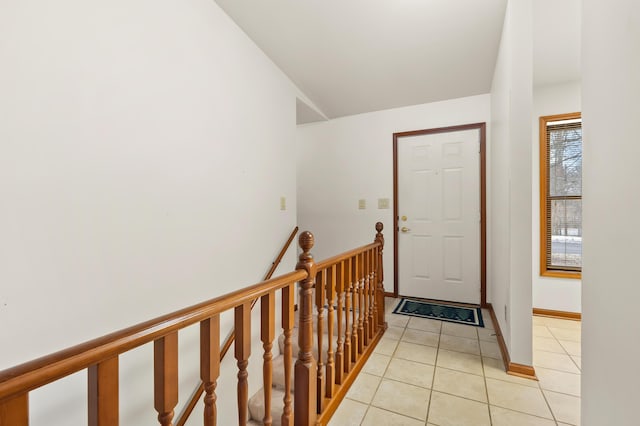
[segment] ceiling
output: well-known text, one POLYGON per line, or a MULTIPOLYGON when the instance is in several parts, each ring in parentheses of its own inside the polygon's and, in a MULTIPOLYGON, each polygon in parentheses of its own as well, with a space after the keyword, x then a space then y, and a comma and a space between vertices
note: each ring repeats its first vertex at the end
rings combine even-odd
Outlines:
MULTIPOLYGON (((297 102, 298 124, 380 110, 481 94, 490 92, 502 29, 507 0, 334 0, 312 1, 290 0, 215 0, 220 6, 289 77, 304 95, 297 102)), ((534 55, 534 84, 550 84, 553 80, 568 81, 579 75, 579 0, 534 0, 534 15, 534 55), (564 55, 567 46, 575 42, 577 55, 564 55), (555 37, 570 34, 566 43, 559 44, 555 37), (572 14, 577 6, 578 12, 574 18, 572 14), (550 10, 555 12, 547 19, 550 10)))

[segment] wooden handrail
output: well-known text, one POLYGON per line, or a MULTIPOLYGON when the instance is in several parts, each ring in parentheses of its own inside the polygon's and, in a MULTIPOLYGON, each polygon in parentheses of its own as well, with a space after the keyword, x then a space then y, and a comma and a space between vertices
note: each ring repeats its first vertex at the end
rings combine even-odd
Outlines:
MULTIPOLYGON (((204 385, 201 381, 192 394, 188 402, 183 410, 179 415, 176 421, 176 426, 184 426, 204 392, 204 385)), ((283 246, 264 278, 265 281, 270 279, 281 261, 298 231, 300 227, 296 226, 283 246)), ((234 342, 235 334, 233 328, 225 340, 220 352, 220 361, 222 361, 234 342)), ((251 310, 254 307, 258 299, 254 299, 251 304, 251 310)))
POLYGON ((305 278, 308 274, 303 270, 296 270, 277 277, 177 311, 66 349, 19 365, 0 372, 0 401, 4 401, 62 378, 117 355, 130 350, 245 303, 249 303, 262 296, 290 285, 305 278))
MULTIPOLYGON (((290 235, 287 241, 283 246, 277 257, 263 279, 263 281, 269 280, 275 272, 279 264, 284 256, 295 236, 298 232, 299 228, 300 227, 296 226, 290 235)), ((233 343, 235 334, 232 330, 226 340, 221 350, 220 361, 224 358, 233 343)), ((254 299, 251 304, 251 308, 253 308, 257 302, 258 299, 254 299)), ((177 426, 181 426, 178 423, 177 426)))
MULTIPOLYGON (((298 241, 302 250, 295 271, 250 286, 34 360, 0 372, 0 424, 28 425, 28 392, 84 369, 88 370, 88 411, 90 424, 96 426, 115 425, 118 420, 118 359, 121 354, 153 341, 154 387, 154 407, 161 426, 173 425, 174 408, 178 401, 178 333, 181 329, 199 323, 200 329, 200 377, 205 389, 203 418, 208 426, 217 425, 216 388, 220 373, 220 315, 227 311, 234 310, 237 371, 238 422, 243 425, 248 419, 248 395, 247 368, 252 346, 251 303, 261 298, 260 334, 263 348, 263 377, 264 397, 269 400, 273 374, 272 349, 275 333, 274 325, 276 292, 282 291, 282 325, 284 340, 284 371, 285 385, 282 409, 282 424, 305 426, 327 423, 386 329, 382 263, 383 240, 381 223, 376 223, 376 241, 316 264, 311 253, 314 242, 313 234, 304 232, 298 241), (294 365, 293 359, 294 297, 296 282, 298 290, 298 348, 294 365), (327 334, 322 333, 325 305, 327 313, 327 334), (338 335, 337 343, 332 338, 335 329, 338 335), (339 316, 334 329, 334 314, 339 316), (319 314, 314 319, 314 306, 319 314), (316 349, 319 362, 314 358, 316 349), (317 336, 317 349, 313 345, 317 336)), ((265 401, 264 421, 268 424, 272 421, 271 406, 265 401)))
POLYGON ((288 249, 291 243, 295 237, 300 227, 296 226, 291 233, 287 241, 283 246, 277 257, 272 264, 272 265, 267 273, 264 278, 265 281, 271 278, 288 249))
POLYGON ((319 270, 325 269, 331 266, 348 259, 366 250, 373 249, 381 245, 377 242, 376 242, 360 247, 351 250, 332 257, 326 259, 315 264, 317 268, 319 270))

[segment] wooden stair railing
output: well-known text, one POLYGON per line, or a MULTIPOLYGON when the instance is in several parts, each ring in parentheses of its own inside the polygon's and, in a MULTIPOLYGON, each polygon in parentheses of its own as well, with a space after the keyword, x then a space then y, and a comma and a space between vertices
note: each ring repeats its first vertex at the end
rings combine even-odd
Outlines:
MULTIPOLYGON (((384 241, 382 223, 378 222, 375 227, 377 232, 374 243, 333 257, 315 264, 316 289, 317 335, 325 338, 318 338, 318 354, 326 354, 326 364, 322 363, 323 356, 319 355, 316 367, 316 425, 323 425, 327 423, 337 408, 386 329, 383 278, 383 255, 384 241), (323 353, 322 347, 326 342, 327 348, 323 353), (328 333, 323 333, 325 325, 328 333)), ((314 422, 300 424, 313 424, 314 422)))
MULTIPOLYGON (((88 369, 88 424, 92 426, 118 425, 118 359, 121 354, 145 344, 154 342, 154 405, 160 425, 172 425, 178 398, 178 331, 196 323, 200 323, 200 375, 205 391, 203 421, 206 426, 217 425, 216 390, 220 369, 220 314, 233 309, 235 321, 235 355, 238 366, 238 424, 245 425, 248 420, 247 365, 251 347, 251 302, 260 299, 261 309, 260 333, 263 346, 263 383, 266 396, 271 386, 271 350, 275 336, 275 295, 280 290, 282 297, 282 320, 285 387, 281 424, 301 426, 326 424, 386 329, 384 301, 382 262, 383 239, 381 223, 376 223, 376 242, 339 255, 316 264, 310 252, 314 242, 313 235, 307 231, 301 234, 299 240, 302 251, 295 271, 172 313, 0 372, 0 425, 27 426, 29 421, 29 392, 81 370, 88 369), (299 282, 298 355, 293 365, 294 287, 299 282), (324 325, 323 309, 327 304, 327 351, 322 350, 324 337, 318 338, 318 362, 314 356, 314 325, 319 337, 324 325), (334 315, 337 315, 337 348, 333 342, 334 315), (313 315, 314 298, 318 313, 315 325, 313 315), (295 387, 292 394, 292 371, 295 387)), ((271 408, 267 403, 262 424, 270 424, 271 408)))
MULTIPOLYGON (((183 410, 177 418, 176 422, 176 426, 184 426, 193 410, 205 391, 205 380, 201 378, 201 381, 196 388, 183 410)), ((269 280, 272 277, 298 231, 300 227, 296 226, 285 243, 263 279, 263 281, 269 280)), ((235 339, 235 333, 233 329, 225 340, 219 352, 219 357, 220 363, 224 359, 235 339)), ((251 302, 251 311, 258 300, 256 299, 251 302)), ((264 317, 261 321, 265 321, 264 317)), ((271 311, 274 311, 274 307, 271 311)))

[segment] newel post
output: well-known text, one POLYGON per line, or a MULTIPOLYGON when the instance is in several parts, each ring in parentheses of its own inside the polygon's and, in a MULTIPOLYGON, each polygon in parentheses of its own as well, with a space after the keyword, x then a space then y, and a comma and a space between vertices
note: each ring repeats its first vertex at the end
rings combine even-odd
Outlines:
POLYGON ((384 234, 382 234, 383 226, 383 222, 377 222, 375 226, 376 231, 377 231, 374 242, 376 243, 380 243, 380 247, 378 249, 377 269, 376 274, 377 279, 376 288, 376 301, 378 309, 377 311, 378 317, 378 324, 386 330, 387 328, 387 324, 385 320, 385 299, 383 267, 384 234))
POLYGON ((303 251, 300 255, 296 268, 305 270, 307 274, 306 278, 299 282, 299 296, 298 300, 299 314, 299 351, 294 370, 295 391, 294 398, 294 425, 299 426, 308 426, 316 423, 317 411, 316 386, 317 363, 312 354, 313 336, 312 316, 313 310, 313 295, 316 272, 316 265, 310 251, 314 244, 314 238, 312 233, 305 231, 299 236, 299 245, 303 251))

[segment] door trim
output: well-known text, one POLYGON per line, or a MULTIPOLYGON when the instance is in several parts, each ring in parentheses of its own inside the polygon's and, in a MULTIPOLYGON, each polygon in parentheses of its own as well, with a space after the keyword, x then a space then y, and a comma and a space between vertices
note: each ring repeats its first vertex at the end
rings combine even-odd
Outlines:
POLYGON ((399 297, 398 244, 398 148, 399 139, 403 137, 451 132, 478 129, 480 134, 480 228, 480 270, 481 292, 480 299, 482 308, 487 306, 486 297, 486 224, 487 220, 486 215, 486 122, 419 130, 393 133, 393 226, 394 231, 393 235, 394 245, 394 297, 399 297))

